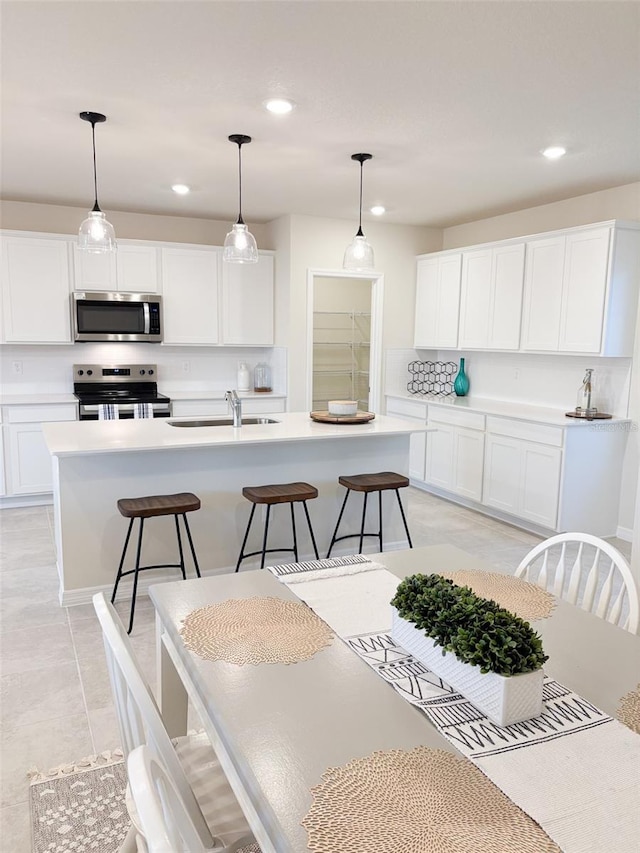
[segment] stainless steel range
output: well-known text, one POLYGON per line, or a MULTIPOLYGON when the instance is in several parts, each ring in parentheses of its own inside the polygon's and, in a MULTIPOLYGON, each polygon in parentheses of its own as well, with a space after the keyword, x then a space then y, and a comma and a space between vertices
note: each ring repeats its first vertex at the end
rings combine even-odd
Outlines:
POLYGON ((74 382, 74 393, 79 402, 79 420, 99 420, 101 406, 112 406, 111 415, 120 418, 132 418, 142 410, 139 404, 149 404, 143 408, 155 417, 170 417, 170 398, 157 392, 157 367, 153 364, 99 365, 91 364, 78 364, 73 366, 74 382))

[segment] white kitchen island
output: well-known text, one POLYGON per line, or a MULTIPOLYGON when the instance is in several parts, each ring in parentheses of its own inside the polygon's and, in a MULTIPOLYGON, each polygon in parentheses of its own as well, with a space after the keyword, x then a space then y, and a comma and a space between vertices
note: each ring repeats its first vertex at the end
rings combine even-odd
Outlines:
MULTIPOLYGON (((251 505, 242 495, 242 487, 305 480, 318 488, 319 499, 307 502, 320 554, 325 556, 344 492, 337 482, 338 476, 383 471, 408 472, 410 434, 427 429, 404 420, 378 416, 370 423, 332 425, 312 421, 307 413, 277 413, 272 416, 276 423, 232 426, 178 427, 163 419, 65 422, 44 424, 43 431, 53 462, 55 526, 61 605, 87 603, 96 591, 112 589, 128 523, 117 511, 117 499, 189 491, 201 498, 202 509, 188 516, 202 573, 234 570, 251 505)), ((177 561, 175 526, 171 517, 154 518, 145 524, 142 565, 177 561)), ((393 492, 383 500, 385 549, 406 547, 406 539, 393 492)), ((271 515, 268 547, 289 547, 292 542, 289 507, 276 507, 271 515)), ((340 533, 359 531, 363 496, 353 493, 348 503, 340 533)), ((140 574, 139 592, 165 578, 176 579, 180 571, 161 569, 140 574)), ((313 555, 303 516, 296 513, 300 560, 313 555)), ((259 550, 261 541, 262 515, 257 511, 247 551, 259 550)), ((367 531, 377 531, 377 501, 369 501, 367 531)), ((338 542, 334 554, 356 552, 358 540, 338 542)), ((293 553, 270 554, 270 563, 293 561, 293 553)), ((117 596, 128 596, 132 580, 124 578, 117 596)), ((377 551, 377 539, 365 539, 365 550, 377 551)), ((135 551, 131 543, 126 568, 132 568, 135 551)), ((243 568, 256 568, 258 557, 243 562, 243 568)), ((188 573, 191 567, 190 557, 186 555, 188 573)))

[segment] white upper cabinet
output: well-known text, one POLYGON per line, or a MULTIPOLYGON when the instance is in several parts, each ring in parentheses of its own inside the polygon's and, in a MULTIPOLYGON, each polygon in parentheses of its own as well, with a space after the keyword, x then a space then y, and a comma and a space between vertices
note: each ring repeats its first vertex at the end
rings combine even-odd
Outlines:
POLYGON ((222 343, 229 345, 256 346, 272 346, 274 341, 274 258, 272 254, 260 253, 258 264, 236 264, 222 263, 222 343))
POLYGON ((69 253, 68 242, 62 239, 28 238, 4 236, 2 240, 2 294, 4 321, 4 340, 8 343, 27 343, 54 344, 71 343, 69 253))
POLYGON ((117 278, 117 289, 124 292, 155 293, 159 292, 158 248, 152 245, 138 244, 133 242, 127 243, 119 241, 116 256, 117 278))
POLYGON ((565 255, 565 236, 528 241, 526 251, 525 289, 522 330, 522 350, 558 351, 559 337, 565 255))
POLYGON ((462 252, 462 273, 459 344, 460 348, 517 349, 519 344, 524 268, 524 243, 486 248, 462 252))
POLYGON ((453 348, 457 346, 460 302, 461 253, 449 253, 430 258, 419 258, 417 264, 417 277, 415 331, 414 345, 419 348, 453 348))
POLYGON ((79 251, 77 242, 73 242, 75 279, 74 284, 75 289, 81 291, 116 291, 146 293, 157 293, 159 289, 158 247, 144 242, 128 241, 118 241, 117 253, 97 254, 79 251))
POLYGON ((219 343, 218 274, 220 251, 215 249, 163 248, 161 252, 163 307, 163 343, 181 345, 214 345, 219 343))
POLYGON ((605 356, 632 356, 640 270, 640 230, 624 224, 610 224, 600 227, 575 229, 551 238, 527 241, 527 251, 522 341, 522 349, 529 350, 599 354, 605 356))

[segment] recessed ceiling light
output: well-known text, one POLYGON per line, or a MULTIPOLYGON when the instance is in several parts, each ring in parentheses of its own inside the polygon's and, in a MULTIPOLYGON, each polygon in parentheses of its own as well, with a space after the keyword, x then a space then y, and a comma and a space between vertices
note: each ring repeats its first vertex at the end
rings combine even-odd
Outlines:
POLYGON ((370 212, 374 215, 379 216, 385 213, 386 212, 386 208, 382 205, 375 205, 370 208, 370 212))
POLYGON ((286 114, 292 111, 295 105, 293 101, 282 98, 273 98, 262 102, 265 108, 272 113, 280 115, 286 114))
POLYGON ((171 188, 175 193, 181 195, 187 195, 190 191, 190 186, 183 184, 174 184, 171 188))
POLYGON ((542 151, 543 156, 549 159, 558 159, 566 154, 566 149, 561 146, 552 146, 547 148, 542 151))

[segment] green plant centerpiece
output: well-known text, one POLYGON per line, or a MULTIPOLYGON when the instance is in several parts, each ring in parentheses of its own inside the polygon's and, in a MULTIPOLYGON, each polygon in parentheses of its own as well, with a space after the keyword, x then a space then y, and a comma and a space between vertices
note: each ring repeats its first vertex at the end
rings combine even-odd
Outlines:
POLYGON ((416 657, 454 689, 460 692, 496 723, 505 725, 539 715, 542 708, 543 665, 548 658, 543 651, 541 639, 526 621, 501 607, 494 601, 479 597, 469 587, 456 585, 450 580, 436 574, 417 574, 405 578, 399 585, 391 604, 394 609, 392 635, 399 645, 416 657))

